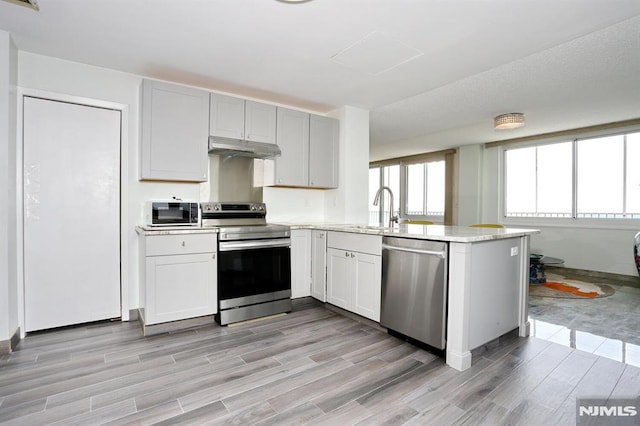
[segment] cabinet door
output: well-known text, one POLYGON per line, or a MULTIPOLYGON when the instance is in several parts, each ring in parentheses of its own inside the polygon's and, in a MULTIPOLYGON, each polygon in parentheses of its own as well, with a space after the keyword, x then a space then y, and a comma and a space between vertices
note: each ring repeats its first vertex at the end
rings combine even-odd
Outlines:
POLYGON ((314 115, 310 115, 309 161, 309 187, 334 188, 338 187, 338 167, 339 135, 339 122, 337 119, 314 115))
POLYGON ((245 103, 245 135, 247 140, 258 142, 276 144, 276 106, 247 100, 245 103))
POLYGON ((323 302, 327 302, 326 291, 326 259, 327 255, 326 248, 326 231, 312 231, 312 246, 311 261, 312 269, 311 273, 312 277, 311 292, 311 296, 323 302))
POLYGON ((245 101, 244 99, 212 93, 210 105, 210 136, 235 139, 244 139, 245 115, 245 101))
POLYGON ((298 186, 306 187, 308 183, 309 147, 309 113, 282 108, 277 108, 277 143, 283 153, 275 159, 275 185, 298 186))
POLYGON ((292 298, 297 298, 310 296, 311 278, 311 230, 293 230, 291 233, 291 284, 292 298))
POLYGON ((209 93, 201 90, 149 80, 144 80, 142 84, 142 92, 141 179, 177 181, 207 181, 208 159, 209 108, 209 93))
POLYGON ((146 258, 146 297, 144 315, 146 324, 154 324, 214 314, 217 310, 217 266, 216 253, 197 254, 166 256, 152 256, 146 258))
POLYGON ((354 264, 355 272, 353 302, 353 312, 377 322, 380 322, 381 292, 381 256, 373 255, 362 253, 355 253, 355 258, 352 259, 354 264))
POLYGON ((343 250, 328 248, 327 251, 327 302, 347 310, 352 310, 352 289, 353 265, 349 256, 349 252, 343 250))

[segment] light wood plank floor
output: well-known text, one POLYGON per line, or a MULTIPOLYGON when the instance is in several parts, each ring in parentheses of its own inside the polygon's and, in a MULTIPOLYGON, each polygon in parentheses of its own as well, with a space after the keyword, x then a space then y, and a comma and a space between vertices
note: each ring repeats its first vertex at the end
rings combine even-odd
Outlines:
POLYGON ((143 338, 138 323, 101 323, 27 335, 13 354, 0 356, 0 424, 72 424, 318 424, 335 425, 358 424, 448 424, 575 425, 575 397, 637 397, 640 393, 640 369, 536 338, 523 339, 513 333, 475 352, 473 368, 461 373, 450 368, 440 358, 382 332, 376 327, 329 310, 307 298, 296 303, 292 314, 230 327, 211 326, 143 338))

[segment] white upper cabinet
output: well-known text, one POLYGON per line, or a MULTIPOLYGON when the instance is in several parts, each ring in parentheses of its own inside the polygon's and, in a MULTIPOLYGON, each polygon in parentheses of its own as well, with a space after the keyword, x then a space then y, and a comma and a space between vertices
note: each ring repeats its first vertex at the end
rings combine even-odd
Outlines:
POLYGON ((276 144, 276 106, 248 100, 245 103, 245 138, 249 141, 276 144))
POLYGON ((245 101, 244 99, 212 93, 210 107, 210 136, 234 139, 244 139, 245 131, 245 101))
POLYGON ((199 182, 207 180, 208 161, 207 146, 209 130, 209 93, 202 90, 150 80, 143 80, 142 87, 141 157, 140 180, 192 181, 199 182))
POLYGON ((224 138, 276 144, 276 106, 235 97, 212 93, 210 111, 210 136, 224 138))
POLYGON ((284 108, 278 108, 277 135, 277 143, 282 152, 281 156, 275 158, 275 176, 272 183, 277 186, 286 186, 324 188, 338 188, 339 121, 335 119, 284 108))
POLYGON ((311 114, 310 119, 309 158, 309 186, 320 188, 334 188, 338 187, 338 175, 339 121, 336 119, 311 114))
POLYGON ((309 114, 304 112, 283 108, 277 108, 277 143, 282 153, 280 156, 275 159, 275 184, 286 186, 308 186, 309 146, 309 114))

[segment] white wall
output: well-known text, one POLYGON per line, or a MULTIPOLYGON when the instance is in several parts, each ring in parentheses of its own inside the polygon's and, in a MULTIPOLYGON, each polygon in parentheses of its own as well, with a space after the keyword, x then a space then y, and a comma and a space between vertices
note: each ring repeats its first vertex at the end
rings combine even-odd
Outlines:
POLYGON ((614 228, 594 225, 574 225, 568 226, 558 225, 548 226, 546 222, 522 219, 509 221, 502 219, 499 209, 500 203, 500 147, 485 149, 481 147, 482 153, 483 170, 482 177, 482 222, 501 223, 514 227, 540 229, 542 233, 531 236, 531 252, 564 259, 564 267, 628 275, 637 276, 633 255, 633 237, 640 229, 640 224, 632 225, 618 225, 614 228))
POLYGON ((127 177, 123 190, 123 201, 127 206, 127 214, 122 218, 127 230, 126 237, 129 253, 127 264, 128 268, 129 298, 129 309, 138 307, 138 250, 137 235, 134 229, 136 225, 143 223, 142 208, 146 200, 157 198, 161 199, 176 196, 186 199, 199 200, 199 184, 190 183, 138 182, 139 158, 139 89, 142 78, 139 76, 20 51, 19 56, 19 70, 18 83, 21 88, 30 89, 117 103, 127 105, 128 119, 128 128, 124 130, 127 144, 123 150, 123 156, 127 161, 125 165, 125 173, 127 177))
POLYGON ((535 229, 541 229, 541 233, 532 237, 531 242, 531 253, 542 253, 554 257, 562 258, 565 262, 563 266, 567 267, 628 275, 637 277, 637 272, 633 258, 633 247, 634 235, 640 231, 640 226, 636 229, 605 229, 593 227, 585 228, 544 227, 535 225, 535 229))
POLYGON ((281 188, 265 187, 263 190, 263 201, 266 203, 268 212, 267 216, 268 222, 279 223, 316 223, 324 221, 324 212, 325 198, 323 190, 296 188, 281 188))
POLYGON ((464 226, 481 222, 482 192, 483 156, 482 145, 469 145, 458 148, 458 154, 457 169, 458 173, 457 180, 457 216, 456 225, 464 226))
POLYGON ((325 221, 335 223, 359 223, 364 224, 368 223, 369 153, 369 111, 351 106, 346 106, 334 111, 331 115, 340 120, 339 180, 340 184, 338 189, 327 191, 325 195, 325 221))
POLYGON ((16 103, 17 59, 17 51, 8 32, 0 31, 0 198, 9 201, 0 203, 0 342, 6 342, 13 336, 18 327, 17 267, 16 250, 17 231, 16 218, 16 119, 17 108, 16 103))

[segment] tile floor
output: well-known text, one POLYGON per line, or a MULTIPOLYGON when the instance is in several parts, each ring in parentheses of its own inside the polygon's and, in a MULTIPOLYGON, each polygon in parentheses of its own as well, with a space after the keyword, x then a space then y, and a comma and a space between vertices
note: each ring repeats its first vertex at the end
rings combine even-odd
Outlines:
MULTIPOLYGON (((635 366, 640 366, 640 286, 619 285, 607 280, 606 283, 616 290, 615 294, 609 297, 593 299, 566 299, 542 297, 529 297, 529 316, 531 323, 531 335, 536 337, 635 366)), ((581 276, 572 278, 594 282, 599 280, 581 276)))

